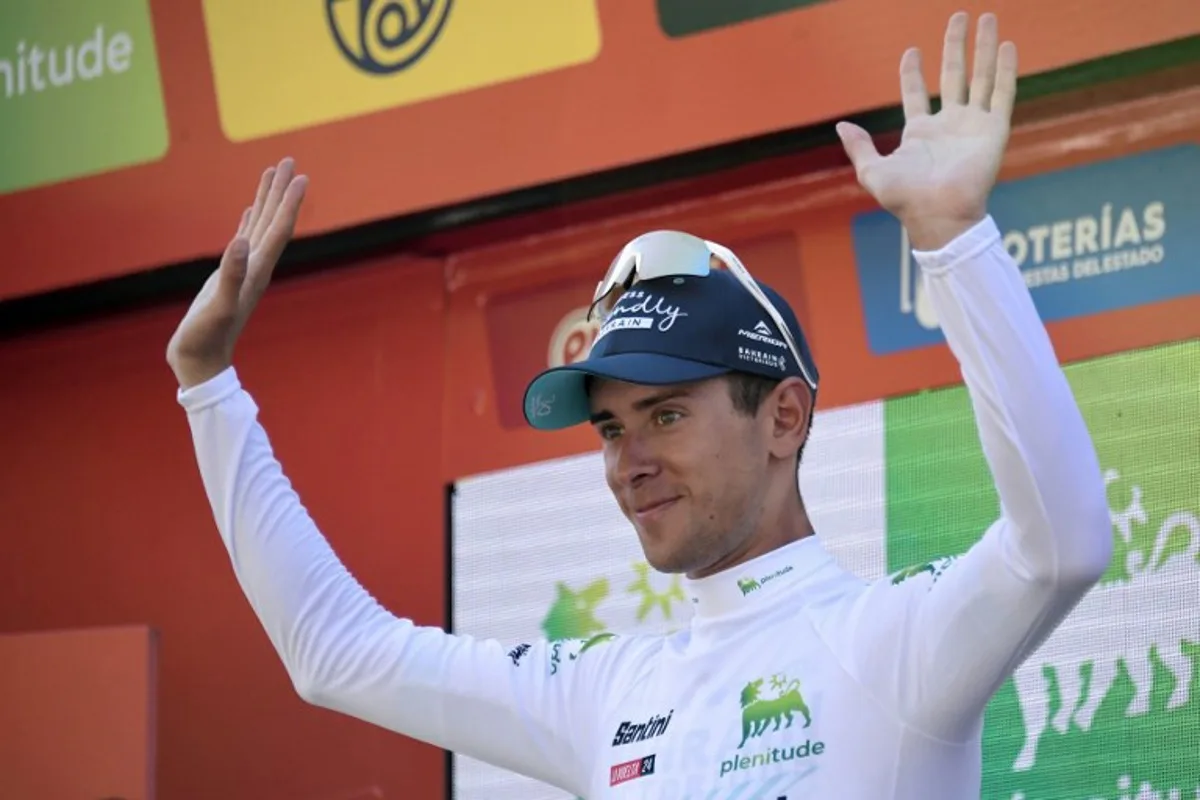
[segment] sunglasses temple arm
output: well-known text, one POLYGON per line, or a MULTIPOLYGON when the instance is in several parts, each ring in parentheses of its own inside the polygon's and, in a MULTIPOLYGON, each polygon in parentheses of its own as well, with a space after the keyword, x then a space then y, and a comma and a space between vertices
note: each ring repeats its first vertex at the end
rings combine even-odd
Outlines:
POLYGON ((713 242, 706 242, 711 250, 730 267, 735 276, 767 312, 784 336, 809 387, 815 389, 815 383, 801 354, 789 328, 778 311, 737 256, 728 248, 713 242))

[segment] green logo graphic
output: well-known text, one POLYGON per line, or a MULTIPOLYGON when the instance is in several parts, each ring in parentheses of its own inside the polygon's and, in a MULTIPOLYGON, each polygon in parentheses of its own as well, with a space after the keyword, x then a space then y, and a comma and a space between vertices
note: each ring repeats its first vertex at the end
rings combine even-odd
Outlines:
POLYGON ((605 627, 595 616, 595 611, 600 602, 608 596, 609 586, 607 579, 600 578, 578 592, 574 591, 562 582, 557 583, 555 600, 543 621, 541 627, 547 638, 552 641, 571 639, 583 639, 594 633, 605 631, 605 627))
POLYGON ((934 582, 944 573, 945 569, 951 565, 956 557, 951 556, 947 557, 941 557, 922 563, 909 566, 894 572, 891 576, 892 585, 898 585, 911 578, 927 573, 931 575, 934 582))
POLYGON ((599 644, 606 642, 615 638, 616 634, 609 632, 605 632, 593 636, 584 641, 577 653, 571 657, 573 659, 582 656, 586 651, 599 644))
POLYGON ((743 689, 740 700, 742 708, 742 739, 738 747, 742 748, 748 739, 760 737, 773 722, 773 730, 778 731, 783 722, 785 728, 790 728, 793 722, 794 714, 799 713, 804 717, 804 727, 811 725, 811 715, 800 692, 800 681, 793 679, 789 680, 786 675, 777 674, 771 678, 772 697, 764 697, 762 693, 763 678, 750 681, 743 689))
POLYGON ((167 152, 168 134, 148 0, 112 0, 69 8, 36 0, 7 0, 0 4, 0 153, 0 194, 158 160, 167 152))
POLYGON ((649 577, 650 567, 648 563, 640 562, 632 566, 638 578, 627 587, 626 592, 642 596, 636 617, 638 622, 643 622, 656 606, 665 620, 671 620, 673 602, 686 602, 679 575, 671 575, 669 588, 665 591, 656 591, 652 585, 649 577))
POLYGON ((814 5, 824 0, 656 0, 660 25, 666 35, 677 38, 814 5))
POLYGON ((776 742, 753 754, 745 754, 743 750, 749 741, 771 733, 789 731, 798 717, 804 721, 797 729, 808 728, 812 723, 812 714, 802 695, 800 681, 783 674, 775 674, 768 681, 761 678, 752 680, 743 688, 740 698, 742 722, 742 733, 737 752, 721 762, 720 777, 737 772, 778 763, 818 756, 824 752, 825 742, 807 740, 780 745, 776 742), (769 689, 764 689, 764 684, 769 684, 769 689))
MULTIPOLYGON (((550 649, 550 672, 555 675, 561 666, 564 651, 569 661, 576 660, 589 650, 616 637, 596 615, 599 606, 609 598, 609 581, 605 578, 598 578, 579 590, 574 590, 561 581, 556 584, 556 597, 541 624, 545 637, 553 643, 550 649)), ((671 576, 668 588, 664 591, 655 589, 651 582, 649 565, 645 561, 632 564, 634 579, 626 588, 627 595, 641 597, 635 619, 640 623, 644 622, 656 608, 665 621, 672 621, 674 604, 687 602, 679 576, 671 576)))
MULTIPOLYGON (((1093 800, 1193 798, 1200 788, 1200 550, 1200 342, 1192 341, 1073 364, 1065 369, 1100 456, 1112 514, 1115 554, 1107 574, 996 695, 985 718, 983 797, 1008 800, 1056 797, 1093 800)), ((998 500, 978 440, 969 400, 961 386, 886 403, 888 561, 891 567, 927 560, 935 553, 963 552, 998 514, 998 500)))
POLYGON ((792 565, 788 565, 758 579, 751 577, 737 579, 737 585, 744 596, 760 589, 767 583, 777 578, 787 574, 793 571, 792 565))

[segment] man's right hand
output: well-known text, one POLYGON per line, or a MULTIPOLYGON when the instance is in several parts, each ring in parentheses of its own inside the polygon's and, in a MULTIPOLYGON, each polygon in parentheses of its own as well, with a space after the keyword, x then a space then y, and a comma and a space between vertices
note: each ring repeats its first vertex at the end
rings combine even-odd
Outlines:
POLYGON ((182 389, 202 384, 232 365, 234 347, 252 312, 268 286, 275 267, 292 235, 308 181, 307 176, 295 175, 293 159, 285 158, 275 167, 267 169, 262 176, 253 205, 244 211, 238 230, 226 248, 219 266, 204 284, 168 343, 167 360, 182 389))

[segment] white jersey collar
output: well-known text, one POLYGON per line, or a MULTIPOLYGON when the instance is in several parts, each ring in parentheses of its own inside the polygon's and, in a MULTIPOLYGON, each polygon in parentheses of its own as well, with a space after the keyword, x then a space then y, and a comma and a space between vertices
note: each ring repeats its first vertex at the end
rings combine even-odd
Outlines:
POLYGON ((684 586, 692 603, 695 616, 703 618, 711 618, 770 601, 789 587, 809 576, 829 562, 830 556, 814 534, 718 573, 699 579, 684 579, 684 586))

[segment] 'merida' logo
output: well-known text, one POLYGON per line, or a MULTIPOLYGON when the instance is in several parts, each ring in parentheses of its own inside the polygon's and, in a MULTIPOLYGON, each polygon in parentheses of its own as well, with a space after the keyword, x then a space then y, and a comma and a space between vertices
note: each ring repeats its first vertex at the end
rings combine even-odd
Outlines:
POLYGON ((329 27, 342 54, 361 70, 371 73, 388 74, 400 71, 419 60, 437 40, 450 13, 452 0, 327 0, 326 9, 329 27))
MULTIPOLYGON (((790 729, 798 716, 803 719, 802 728, 808 728, 812 722, 811 712, 800 691, 800 681, 783 674, 776 674, 769 679, 770 689, 764 693, 764 679, 753 680, 743 688, 740 699, 742 711, 742 736, 737 750, 742 751, 748 743, 767 734, 790 729)), ((721 763, 720 776, 748 769, 821 755, 825 748, 824 742, 806 739, 781 746, 769 746, 750 754, 736 753, 721 763)))

